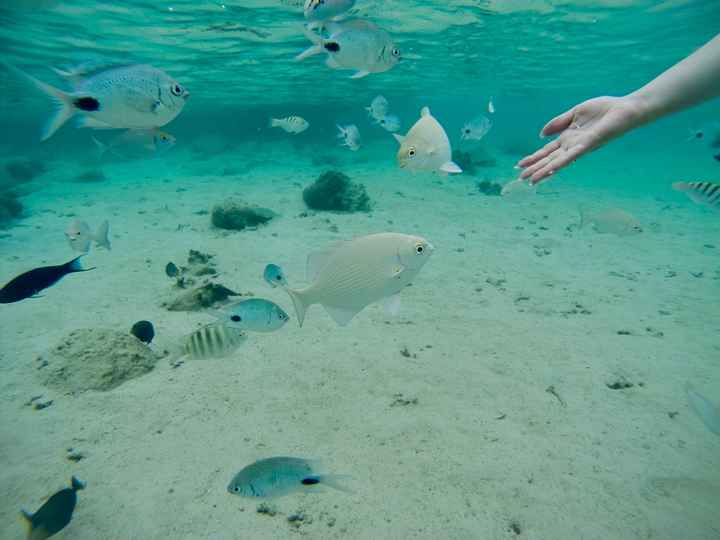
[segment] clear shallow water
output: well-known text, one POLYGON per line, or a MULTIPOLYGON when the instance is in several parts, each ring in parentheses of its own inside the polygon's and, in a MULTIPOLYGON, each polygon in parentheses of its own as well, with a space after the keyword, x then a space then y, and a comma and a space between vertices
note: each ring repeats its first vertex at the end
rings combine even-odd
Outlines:
POLYGON ((0 314, 0 354, 2 361, 3 538, 22 537, 14 512, 22 505, 34 510, 73 473, 89 482, 65 538, 285 538, 294 531, 285 517, 300 509, 315 519, 299 528, 312 538, 718 538, 720 527, 712 503, 720 498, 718 441, 687 408, 683 388, 688 381, 716 404, 720 399, 720 371, 717 360, 717 252, 718 217, 669 189, 671 181, 718 180, 720 167, 706 141, 687 140, 692 131, 720 119, 720 104, 712 102, 633 133, 577 163, 534 198, 513 203, 477 193, 475 181, 510 181, 516 159, 540 145, 536 134, 546 120, 585 98, 630 92, 711 38, 720 19, 718 2, 358 2, 358 12, 389 31, 403 51, 417 56, 388 72, 353 81, 314 58, 297 65, 291 58, 306 47, 299 7, 288 2, 150 2, 100 3, 66 1, 0 9, 0 48, 3 59, 50 83, 63 85, 49 68, 83 62, 150 63, 175 76, 192 94, 181 116, 164 128, 178 138, 177 146, 159 158, 133 161, 112 157, 98 163, 90 132, 67 126, 44 144, 37 140, 50 106, 45 97, 5 70, 0 71, 0 160, 32 159, 48 169, 33 182, 16 186, 26 212, 1 232, 2 281, 35 266, 63 261, 73 256, 62 234, 73 215, 95 224, 109 218, 115 248, 110 254, 94 250, 87 260, 101 271, 68 278, 41 299, 4 307, 0 314), (112 391, 71 396, 49 390, 37 381, 33 360, 76 328, 128 328, 138 318, 151 318, 158 328, 158 348, 174 347, 207 316, 171 313, 159 306, 171 288, 162 270, 169 259, 180 263, 190 248, 216 254, 223 284, 270 297, 292 313, 287 297, 266 288, 258 278, 265 262, 278 262, 299 283, 307 253, 337 240, 388 229, 425 235, 439 250, 408 293, 401 318, 393 321, 373 307, 341 331, 316 307, 301 330, 292 323, 271 337, 252 339, 235 358, 171 369, 162 359, 154 372, 112 391), (459 148, 459 127, 495 102, 494 126, 477 150, 495 163, 467 176, 407 175, 395 165, 396 142, 368 120, 364 107, 381 92, 407 129, 427 104, 459 148), (325 458, 335 472, 353 475, 354 496, 329 492, 277 500, 280 514, 272 520, 256 513, 256 505, 225 493, 228 478, 253 459, 286 454, 325 458), (332 166, 365 184, 376 206, 371 214, 320 214, 304 219, 300 188, 332 166), (212 229, 202 212, 231 195, 279 211, 276 223, 253 232, 224 234, 212 229), (644 224, 645 234, 628 239, 577 230, 578 206, 626 208, 644 224), (266 129, 268 116, 305 116, 312 128, 297 137, 266 129), (336 145, 336 123, 357 123, 364 138, 361 150, 354 154, 336 145), (38 412, 23 404, 38 393, 56 403, 38 412), (75 175, 100 169, 106 181, 76 184, 75 175), (63 457, 70 445, 89 454, 76 465, 63 457), (620 378, 636 384, 625 392, 606 388, 620 378), (553 385, 565 406, 547 390, 553 385))

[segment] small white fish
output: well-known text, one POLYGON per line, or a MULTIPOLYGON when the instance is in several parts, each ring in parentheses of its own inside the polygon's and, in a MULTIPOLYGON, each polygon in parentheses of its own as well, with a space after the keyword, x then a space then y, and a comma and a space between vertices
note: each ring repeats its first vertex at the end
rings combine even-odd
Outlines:
POLYGON ((357 151, 360 147, 360 135, 359 130, 356 125, 352 124, 351 125, 343 126, 337 125, 339 131, 338 138, 342 139, 343 141, 342 145, 346 146, 352 151, 357 151))
POLYGON ((189 96, 188 91, 163 71, 148 65, 133 65, 100 70, 94 73, 58 72, 66 75, 73 88, 70 92, 58 89, 39 80, 12 66, 7 66, 30 81, 56 103, 57 110, 44 129, 41 140, 49 139, 71 116, 79 115, 78 126, 102 129, 145 129, 161 127, 174 119, 182 110, 189 96))
POLYGON ((332 69, 339 69, 356 70, 351 78, 361 78, 373 73, 378 73, 390 70, 399 62, 401 55, 389 34, 369 21, 362 19, 352 19, 347 21, 325 24, 331 36, 326 39, 310 31, 305 31, 306 36, 314 44, 296 57, 297 62, 313 55, 324 53, 328 55, 326 65, 332 69))
POLYGON ((488 133, 492 126, 492 122, 485 116, 481 116, 464 124, 461 130, 461 140, 480 140, 488 133))
POLYGON ((312 23, 318 23, 335 19, 343 15, 355 6, 356 0, 306 0, 304 7, 304 18, 312 23))
POLYGON ((247 334, 241 329, 218 323, 212 323, 197 330, 187 337, 184 348, 184 352, 192 359, 220 358, 229 355, 247 340, 247 334))
POLYGON ((444 174, 451 173, 461 173, 462 169, 455 163, 451 159, 452 152, 449 140, 445 131, 439 122, 432 116, 428 107, 424 107, 421 112, 421 117, 404 136, 392 134, 400 144, 400 148, 397 154, 397 159, 400 167, 412 170, 425 170, 438 171, 444 174))
POLYGON ((310 124, 304 118, 297 116, 289 116, 289 117, 278 119, 271 118, 269 123, 270 127, 278 127, 289 133, 299 134, 308 129, 310 124))
POLYGON ((78 252, 85 253, 89 251, 92 242, 94 241, 96 246, 111 250, 111 246, 108 234, 109 232, 109 224, 107 220, 103 221, 95 234, 92 233, 88 224, 84 221, 74 219, 70 224, 66 230, 65 235, 72 249, 78 252))
POLYGON ((361 237, 334 245, 326 251, 310 254, 307 263, 308 280, 313 283, 304 289, 293 289, 283 286, 292 299, 300 326, 302 326, 308 307, 314 304, 321 304, 336 323, 344 327, 351 319, 369 305, 384 299, 386 311, 395 315, 400 309, 400 292, 413 281, 434 251, 434 247, 422 237, 393 233, 380 233, 361 237))
POLYGON ((392 133, 396 132, 400 130, 401 124, 399 117, 395 115, 388 114, 381 119, 376 122, 386 130, 392 133))
POLYGON ((688 401, 690 406, 708 429, 716 435, 720 435, 720 407, 715 406, 706 398, 696 391, 688 384, 685 389, 688 401))
POLYGON ((495 112, 495 106, 494 106, 492 98, 488 101, 488 111, 490 114, 494 114, 495 112))
POLYGON ((643 228, 636 218, 624 210, 617 208, 613 208, 594 213, 588 213, 581 207, 579 208, 580 218, 580 229, 591 224, 597 233, 608 233, 620 236, 626 236, 638 234, 643 232, 643 228))
POLYGON ((685 193, 693 202, 716 209, 720 209, 720 184, 708 182, 676 182, 671 185, 674 190, 685 193))
POLYGON ((369 107, 366 107, 370 117, 377 121, 382 120, 386 116, 388 112, 389 104, 386 98, 381 95, 377 95, 372 101, 369 107))
POLYGON ((518 178, 518 179, 509 182, 504 185, 501 191, 501 196, 506 197, 511 197, 536 191, 536 187, 529 182, 529 179, 518 178))
POLYGON ((121 157, 138 157, 158 155, 172 148, 175 144, 176 140, 174 136, 166 132, 156 129, 150 130, 129 130, 106 143, 101 141, 94 137, 91 137, 98 149, 99 158, 103 156, 108 152, 113 153, 121 157))

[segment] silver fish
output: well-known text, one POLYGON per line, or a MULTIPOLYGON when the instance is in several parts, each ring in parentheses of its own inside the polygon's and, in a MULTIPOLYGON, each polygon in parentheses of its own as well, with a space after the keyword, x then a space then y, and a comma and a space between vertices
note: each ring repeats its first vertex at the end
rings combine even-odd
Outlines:
POLYGON ((461 140, 480 140, 488 133, 492 126, 492 122, 485 116, 481 116, 464 124, 461 130, 461 140))
POLYGON ((263 275, 264 280, 273 288, 284 285, 287 285, 287 283, 284 272, 280 266, 273 264, 268 264, 265 269, 263 275))
POLYGON ((300 134, 309 128, 309 123, 304 118, 297 116, 290 116, 285 118, 279 119, 271 118, 269 123, 270 127, 278 127, 289 133, 300 134))
POLYGON ((72 249, 79 252, 84 253, 88 252, 93 241, 95 242, 96 246, 111 250, 111 246, 109 238, 109 222, 106 220, 101 223, 96 233, 92 233, 88 224, 84 221, 74 219, 70 224, 66 230, 65 235, 72 249))
POLYGON ((177 141, 174 136, 166 132, 156 129, 149 129, 147 130, 129 130, 111 140, 110 142, 103 142, 94 137, 92 139, 98 149, 98 155, 101 159, 108 151, 120 157, 128 157, 126 158, 152 156, 161 154, 173 147, 177 141))
POLYGON ((342 146, 347 146, 351 151, 357 151, 360 147, 360 135, 359 130, 356 125, 352 124, 351 125, 343 126, 338 125, 339 133, 337 137, 343 140, 342 146))
POLYGON ((285 311, 275 303, 265 299, 257 298, 251 298, 230 305, 216 312, 215 315, 225 324, 231 327, 254 332, 273 332, 283 327, 288 322, 289 317, 285 311))
POLYGON ((226 356, 234 351, 247 340, 247 335, 243 330, 230 327, 224 324, 215 323, 204 326, 192 333, 186 340, 184 351, 190 358, 195 359, 218 358, 226 356))
POLYGON ((441 124, 432 116, 428 107, 423 107, 420 118, 404 136, 392 134, 400 144, 397 156, 399 167, 411 170, 424 170, 437 171, 443 174, 452 173, 461 173, 462 169, 455 163, 451 159, 452 152, 449 140, 445 131, 441 124))
POLYGON ((384 300, 387 313, 396 314, 400 308, 400 292, 413 281, 433 253, 434 248, 428 241, 421 237, 395 233, 380 233, 359 237, 347 242, 338 243, 326 251, 313 253, 308 256, 307 267, 308 279, 313 283, 302 289, 283 287, 292 299, 300 326, 302 326, 307 308, 314 304, 321 304, 337 324, 343 326, 348 324, 352 318, 373 302, 384 300))
POLYGON ((369 107, 365 107, 370 116, 370 117, 377 121, 381 120, 386 116, 388 112, 389 104, 386 98, 381 95, 377 95, 372 101, 369 107))
POLYGON ((326 39, 313 32, 305 31, 306 35, 313 45, 296 57, 298 61, 317 54, 325 53, 329 56, 326 61, 327 66, 333 69, 356 70, 350 78, 361 78, 373 73, 378 73, 390 70, 399 62, 401 55, 399 50, 388 33, 367 20, 359 19, 352 19, 338 23, 330 23, 326 25, 331 36, 326 39))
POLYGON ((189 95, 188 91, 175 80, 164 72, 149 65, 132 65, 121 67, 116 67, 89 73, 68 73, 68 78, 74 88, 69 92, 58 89, 39 80, 14 67, 10 68, 28 79, 39 89, 50 97, 58 106, 57 112, 49 121, 42 133, 42 140, 49 139, 68 119, 79 114, 78 127, 86 127, 104 129, 114 128, 141 129, 157 128, 170 122, 181 112, 189 95))
POLYGON ((626 236, 638 234, 643 232, 642 226, 634 216, 623 210, 618 208, 612 208, 598 212, 590 213, 586 212, 584 208, 579 207, 580 219, 580 223, 579 227, 582 228, 588 225, 592 225, 596 232, 614 234, 618 236, 626 236))
POLYGON ((304 15, 306 20, 313 22, 327 21, 340 16, 344 14, 354 7, 356 0, 306 0, 304 7, 304 15))
POLYGON ((399 117, 395 115, 388 114, 376 122, 378 124, 384 128, 388 132, 392 133, 396 132, 400 130, 401 124, 399 117))
POLYGON ((265 497, 269 498, 282 496, 297 491, 311 491, 316 490, 318 485, 326 485, 342 491, 350 491, 339 482, 344 476, 334 475, 318 474, 316 470, 317 463, 308 459, 289 457, 273 457, 257 461, 245 467, 233 477, 227 487, 229 493, 246 497, 265 497))
POLYGON ((720 209, 720 184, 708 182, 676 182, 671 185, 674 190, 685 193, 693 202, 713 208, 720 209))

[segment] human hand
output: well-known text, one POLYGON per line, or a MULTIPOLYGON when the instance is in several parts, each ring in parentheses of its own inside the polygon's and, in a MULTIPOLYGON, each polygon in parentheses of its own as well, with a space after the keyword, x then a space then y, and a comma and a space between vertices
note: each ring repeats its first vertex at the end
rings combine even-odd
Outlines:
POLYGON ((619 97, 609 97, 605 96, 588 100, 559 115, 545 125, 541 132, 541 137, 559 134, 558 138, 547 144, 541 149, 519 161, 517 167, 524 169, 520 176, 524 179, 529 178, 531 184, 536 184, 574 161, 579 157, 603 145, 639 125, 642 117, 640 102, 631 96, 619 97))

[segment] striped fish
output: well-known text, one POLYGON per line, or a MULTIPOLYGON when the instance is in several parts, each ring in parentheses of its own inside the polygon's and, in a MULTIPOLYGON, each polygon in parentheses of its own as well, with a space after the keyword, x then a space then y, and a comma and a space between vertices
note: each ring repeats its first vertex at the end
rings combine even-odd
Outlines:
POLYGON ((185 353, 192 359, 197 359, 218 358, 226 356, 234 351, 242 344, 246 341, 247 337, 246 333, 239 329, 229 327, 223 324, 214 323, 203 327, 194 332, 187 338, 184 349, 185 353))
POLYGON ((677 191, 684 192, 693 202, 715 208, 720 208, 720 184, 708 182, 676 182, 672 184, 672 188, 677 191))
POLYGON ((297 116, 289 116, 289 117, 280 119, 270 118, 270 127, 279 127, 289 133, 299 134, 309 128, 309 123, 301 117, 297 116))

